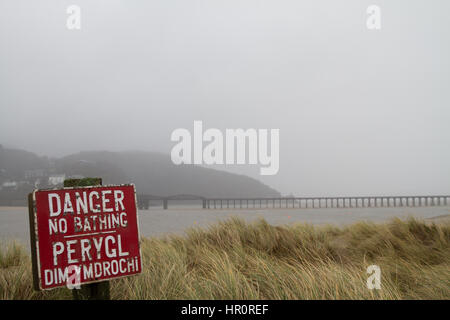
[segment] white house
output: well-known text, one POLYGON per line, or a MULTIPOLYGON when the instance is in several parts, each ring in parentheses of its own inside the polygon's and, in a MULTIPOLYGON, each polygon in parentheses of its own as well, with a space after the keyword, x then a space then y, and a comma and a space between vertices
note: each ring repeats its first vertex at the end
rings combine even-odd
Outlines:
POLYGON ((49 176, 48 180, 48 184, 51 185, 58 185, 63 184, 66 176, 65 174, 60 174, 62 175, 53 175, 49 176))
POLYGON ((15 181, 7 181, 2 184, 2 188, 7 188, 16 189, 18 187, 18 183, 15 181))

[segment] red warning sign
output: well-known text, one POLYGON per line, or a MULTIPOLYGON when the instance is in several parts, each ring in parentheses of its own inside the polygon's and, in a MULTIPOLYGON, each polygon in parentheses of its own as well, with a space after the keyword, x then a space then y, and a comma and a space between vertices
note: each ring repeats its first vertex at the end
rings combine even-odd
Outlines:
POLYGON ((30 196, 30 215, 31 241, 33 261, 33 270, 36 289, 49 289, 62 286, 92 283, 141 273, 141 262, 138 221, 135 190, 134 185, 113 185, 111 186, 79 187, 54 190, 36 190, 30 196))

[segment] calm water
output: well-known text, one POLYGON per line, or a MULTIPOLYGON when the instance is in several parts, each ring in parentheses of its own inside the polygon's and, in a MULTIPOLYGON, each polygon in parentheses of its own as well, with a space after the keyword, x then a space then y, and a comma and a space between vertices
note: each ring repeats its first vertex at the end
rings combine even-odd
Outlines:
MULTIPOLYGON (((404 218, 408 216, 413 216, 419 218, 430 218, 450 214, 450 207, 396 208, 369 208, 347 209, 246 209, 224 210, 204 210, 196 208, 188 208, 174 207, 167 210, 160 208, 154 208, 139 211, 140 231, 142 236, 157 236, 170 233, 182 234, 187 228, 199 226, 204 227, 230 217, 235 216, 251 221, 262 218, 275 225, 302 222, 314 224, 327 224, 344 225, 359 221, 382 222, 394 217, 404 218)), ((0 241, 15 239, 28 246, 29 240, 28 209, 24 207, 0 207, 0 241)))

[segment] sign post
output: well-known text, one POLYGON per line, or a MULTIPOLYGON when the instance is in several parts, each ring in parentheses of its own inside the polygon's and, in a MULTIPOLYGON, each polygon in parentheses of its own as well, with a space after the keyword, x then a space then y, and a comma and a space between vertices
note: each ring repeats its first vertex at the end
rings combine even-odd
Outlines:
POLYGON ((35 190, 29 197, 30 232, 34 286, 35 290, 46 290, 66 286, 73 289, 74 299, 110 299, 108 280, 134 275, 142 272, 139 238, 135 185, 118 185, 102 186, 101 178, 85 178, 65 180, 63 189, 43 190, 35 190))
MULTIPOLYGON (((110 285, 109 281, 104 281, 102 282, 88 284, 80 286, 80 289, 73 289, 73 300, 110 300, 110 285)), ((74 187, 89 186, 102 185, 102 178, 86 178, 84 179, 66 179, 64 182, 64 187, 74 187)))

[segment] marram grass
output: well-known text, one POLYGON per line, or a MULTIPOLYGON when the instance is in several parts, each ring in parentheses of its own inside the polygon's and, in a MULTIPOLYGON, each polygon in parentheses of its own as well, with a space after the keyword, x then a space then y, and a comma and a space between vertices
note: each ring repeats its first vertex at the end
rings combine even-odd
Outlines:
MULTIPOLYGON (((359 223, 341 228, 329 226, 317 227, 302 224, 282 227, 269 225, 264 219, 250 224, 235 217, 206 229, 189 229, 186 236, 170 236, 163 238, 142 238, 143 274, 110 282, 112 299, 450 299, 450 223, 432 224, 412 219, 405 221, 396 219, 384 224, 359 223), (365 270, 373 263, 381 268, 381 290, 369 290, 366 285, 368 275, 365 270)), ((0 299, 71 299, 71 292, 67 289, 59 289, 43 292, 37 292, 32 290, 31 265, 28 253, 19 244, 11 243, 0 248, 0 299)))

